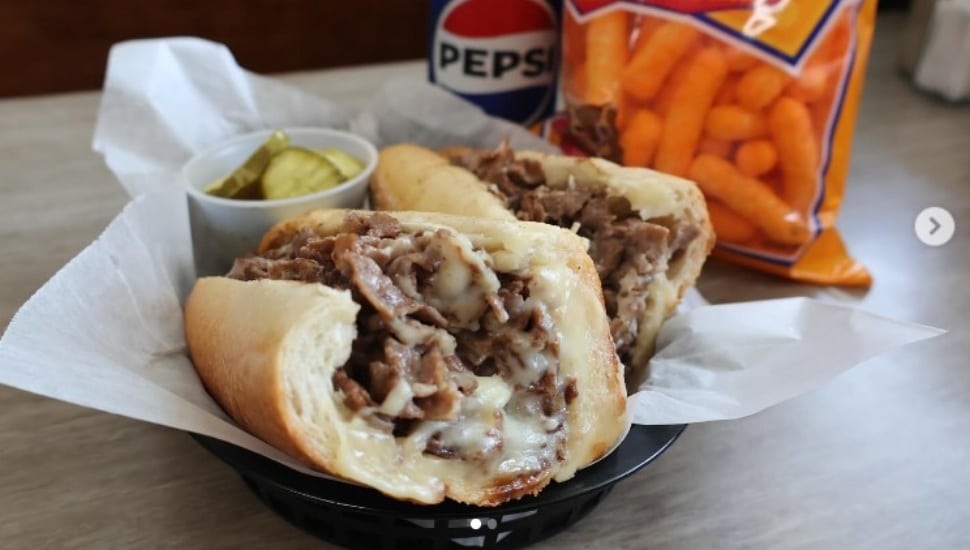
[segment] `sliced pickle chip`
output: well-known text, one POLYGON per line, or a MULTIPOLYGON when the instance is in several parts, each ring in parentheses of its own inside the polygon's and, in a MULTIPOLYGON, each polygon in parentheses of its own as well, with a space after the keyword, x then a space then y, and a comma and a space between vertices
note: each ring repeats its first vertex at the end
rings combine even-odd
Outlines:
POLYGON ((269 200, 295 197, 325 190, 336 186, 345 181, 337 167, 326 158, 310 150, 297 147, 290 147, 273 156, 262 175, 262 191, 265 198, 269 200))
POLYGON ((325 157, 335 165, 345 179, 351 179, 363 170, 363 164, 360 160, 349 154, 339 149, 333 148, 329 148, 316 151, 321 155, 325 157))
POLYGON ((283 151, 289 146, 290 140, 289 136, 282 131, 276 130, 268 138, 244 163, 225 178, 210 185, 203 190, 207 193, 224 198, 243 199, 261 199, 259 181, 261 176, 274 156, 283 151))
POLYGON ((223 185, 227 178, 216 181, 204 188, 204 192, 216 196, 238 200, 259 200, 263 199, 261 186, 259 178, 238 189, 232 196, 226 197, 222 195, 220 186, 223 185))

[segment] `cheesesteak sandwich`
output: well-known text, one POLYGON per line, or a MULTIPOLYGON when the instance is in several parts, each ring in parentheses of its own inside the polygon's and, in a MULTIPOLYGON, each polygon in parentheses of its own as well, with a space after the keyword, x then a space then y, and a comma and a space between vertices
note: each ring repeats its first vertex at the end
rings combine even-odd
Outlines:
POLYGON ((276 226, 265 235, 256 255, 237 259, 228 276, 198 280, 184 308, 186 334, 192 361, 208 391, 240 425, 264 440, 320 470, 375 488, 390 496, 419 503, 437 503, 446 498, 475 505, 494 505, 538 492, 554 479, 562 482, 612 449, 627 428, 622 370, 613 346, 597 274, 580 238, 568 231, 542 224, 456 217, 445 214, 319 210, 276 226))
POLYGON ((438 153, 412 145, 399 145, 383 149, 371 183, 371 202, 376 209, 432 211, 509 220, 517 219, 550 224, 570 229, 589 240, 588 250, 600 278, 613 337, 619 357, 626 366, 626 382, 631 392, 643 381, 660 325, 675 309, 685 291, 693 285, 715 241, 703 196, 693 182, 641 168, 626 168, 601 159, 578 158, 523 151, 515 152, 504 145, 493 151, 454 148, 438 153))

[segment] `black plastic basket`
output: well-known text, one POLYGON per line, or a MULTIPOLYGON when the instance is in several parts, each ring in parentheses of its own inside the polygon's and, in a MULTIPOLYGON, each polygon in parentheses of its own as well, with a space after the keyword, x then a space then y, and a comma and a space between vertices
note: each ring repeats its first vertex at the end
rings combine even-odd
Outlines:
POLYGON ((609 457, 577 473, 574 478, 564 483, 553 483, 535 497, 528 497, 493 508, 484 508, 448 502, 432 506, 421 506, 393 500, 371 489, 302 474, 264 457, 224 442, 195 434, 194 438, 205 448, 238 471, 249 488, 269 507, 288 521, 323 540, 346 547, 389 550, 418 549, 440 550, 454 548, 516 548, 540 541, 570 526, 585 516, 611 491, 615 484, 645 466, 665 451, 685 429, 684 425, 666 426, 633 426, 627 438, 609 457))

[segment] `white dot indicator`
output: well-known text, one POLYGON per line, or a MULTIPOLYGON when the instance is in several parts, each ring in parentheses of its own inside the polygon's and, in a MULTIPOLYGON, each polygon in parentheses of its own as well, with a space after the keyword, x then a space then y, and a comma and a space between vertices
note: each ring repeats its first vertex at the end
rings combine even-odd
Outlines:
POLYGON ((480 529, 482 525, 482 521, 477 518, 475 518, 470 520, 470 527, 475 530, 480 529))

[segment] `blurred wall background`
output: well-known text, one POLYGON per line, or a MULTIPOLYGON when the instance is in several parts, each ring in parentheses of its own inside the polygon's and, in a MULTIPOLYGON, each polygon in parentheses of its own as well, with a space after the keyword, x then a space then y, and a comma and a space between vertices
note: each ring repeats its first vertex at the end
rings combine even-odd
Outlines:
POLYGON ((114 42, 133 38, 184 35, 199 36, 227 44, 243 67, 261 73, 278 72, 417 58, 425 56, 428 4, 423 0, 0 0, 0 97, 93 89, 101 87, 109 49, 114 42))

